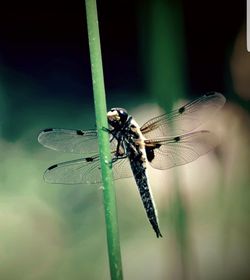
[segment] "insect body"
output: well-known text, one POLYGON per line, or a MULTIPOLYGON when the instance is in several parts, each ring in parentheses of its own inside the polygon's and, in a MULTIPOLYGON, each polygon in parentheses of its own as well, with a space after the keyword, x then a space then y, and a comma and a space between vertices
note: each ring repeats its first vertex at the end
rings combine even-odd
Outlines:
POLYGON ((117 141, 118 142, 115 160, 120 158, 124 156, 128 157, 132 172, 139 190, 141 198, 149 220, 153 228, 156 233, 157 237, 162 236, 160 232, 158 223, 157 219, 156 210, 150 189, 146 172, 146 163, 145 140, 139 126, 132 117, 128 115, 125 109, 119 108, 113 108, 107 113, 109 124, 114 128, 110 132, 117 141), (123 152, 123 154, 120 154, 120 145, 123 152))
MULTIPOLYGON (((154 168, 163 170, 188 163, 198 158, 214 148, 217 144, 217 137, 208 130, 193 131, 197 128, 224 105, 225 101, 225 97, 221 94, 217 93, 208 93, 197 99, 188 103, 180 108, 169 113, 154 118, 147 121, 141 128, 136 122, 127 112, 124 108, 113 108, 107 114, 110 129, 106 130, 110 133, 110 141, 112 156, 112 162, 114 179, 118 179, 133 176, 136 182, 148 218, 155 232, 157 237, 162 236, 159 228, 156 211, 149 184, 147 173, 147 166, 148 162, 154 168)), ((85 131, 81 130, 59 129, 45 129, 38 135, 38 141, 43 145, 48 148, 59 151, 82 154, 82 158, 53 165, 46 170, 44 175, 45 181, 50 183, 73 184, 93 184, 100 183, 101 174, 99 156, 97 152, 98 148, 97 137, 97 130, 91 130, 85 131)))

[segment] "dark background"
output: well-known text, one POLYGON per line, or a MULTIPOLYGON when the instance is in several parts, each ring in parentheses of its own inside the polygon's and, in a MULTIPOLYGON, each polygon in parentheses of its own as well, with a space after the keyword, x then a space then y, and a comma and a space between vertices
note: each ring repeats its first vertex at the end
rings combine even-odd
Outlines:
MULTIPOLYGON (((8 79, 8 71, 13 71, 26 76, 45 89, 37 93, 37 99, 52 95, 56 98, 74 98, 77 103, 77 99, 82 93, 84 88, 91 92, 91 82, 84 1, 76 1, 65 3, 60 1, 38 2, 13 1, 1 8, 0 29, 0 52, 1 66, 7 73, 3 73, 4 79, 8 79), (72 92, 71 97, 63 95, 68 95, 68 91, 72 92)), ((230 53, 236 36, 245 21, 245 1, 239 1, 236 6, 233 1, 205 1, 183 0, 183 13, 185 52, 189 94, 197 95, 207 90, 215 89, 226 94, 226 83, 229 78, 229 73, 225 70, 227 66, 226 58, 230 53)), ((121 88, 128 91, 132 89, 142 93, 146 81, 143 75, 138 36, 138 17, 143 11, 145 6, 149 8, 149 1, 99 1, 98 6, 104 65, 105 79, 107 94, 113 90, 121 88)), ((149 19, 144 18, 146 26, 149 19)), ((12 84, 19 81, 11 81, 12 84)))
MULTIPOLYGON (((69 111, 87 110, 93 106, 91 79, 86 24, 84 1, 62 2, 58 1, 40 2, 13 1, 2 4, 0 22, 0 63, 1 79, 4 90, 2 97, 2 117, 4 121, 2 128, 2 136, 12 141, 22 135, 22 127, 31 125, 34 113, 38 115, 39 120, 53 113, 47 111, 54 107, 54 115, 62 118, 61 113, 65 110, 65 106, 72 107, 69 111), (79 104, 85 106, 80 109, 79 104), (36 112, 31 111, 33 106, 36 112), (58 109, 60 105, 64 110, 58 109), (16 121, 20 124, 17 128, 16 121)), ((179 13, 182 20, 176 23, 182 27, 182 48, 180 52, 184 59, 180 62, 185 82, 185 95, 198 96, 207 91, 216 91, 221 92, 228 97, 233 91, 229 67, 229 59, 235 38, 245 21, 245 6, 244 1, 239 1, 236 6, 234 2, 226 1, 187 1, 159 1, 166 5, 180 4, 179 13)), ((148 76, 155 72, 149 60, 150 45, 153 40, 149 33, 152 22, 150 14, 154 1, 98 1, 99 18, 101 37, 103 61, 108 107, 112 105, 112 98, 118 93, 131 103, 138 104, 143 102, 154 95, 155 85, 148 87, 148 76), (138 101, 139 96, 145 99, 138 101)), ((161 93, 166 95, 168 90, 174 92, 163 77, 161 93)), ((163 107, 171 98, 161 101, 163 107)), ((119 106, 130 106, 123 103, 119 106)), ((56 121, 55 125, 63 126, 56 121)))

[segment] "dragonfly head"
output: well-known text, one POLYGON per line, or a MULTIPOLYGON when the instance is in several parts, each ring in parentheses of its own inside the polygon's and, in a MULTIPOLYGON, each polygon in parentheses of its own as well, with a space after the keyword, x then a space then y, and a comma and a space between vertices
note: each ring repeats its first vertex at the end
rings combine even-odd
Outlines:
POLYGON ((113 108, 107 113, 108 121, 108 122, 113 128, 123 126, 126 122, 128 118, 128 114, 126 110, 122 108, 113 108))

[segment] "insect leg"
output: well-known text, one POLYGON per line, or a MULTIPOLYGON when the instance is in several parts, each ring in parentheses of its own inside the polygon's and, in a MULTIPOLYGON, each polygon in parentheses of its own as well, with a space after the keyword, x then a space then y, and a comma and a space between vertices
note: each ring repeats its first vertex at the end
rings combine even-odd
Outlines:
POLYGON ((105 127, 102 127, 103 132, 104 131, 112 134, 112 130, 109 129, 105 127))

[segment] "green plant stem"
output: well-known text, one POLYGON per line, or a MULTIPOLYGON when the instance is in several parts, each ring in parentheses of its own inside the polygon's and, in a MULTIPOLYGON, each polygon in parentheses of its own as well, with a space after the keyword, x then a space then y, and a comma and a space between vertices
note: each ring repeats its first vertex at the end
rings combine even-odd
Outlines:
POLYGON ((102 63, 100 43, 96 0, 85 0, 86 8, 87 21, 89 44, 91 65, 93 88, 95 108, 96 120, 98 134, 99 150, 102 174, 103 188, 103 195, 106 227, 108 250, 109 260, 111 279, 118 280, 122 279, 122 269, 120 248, 118 227, 116 206, 115 193, 112 174, 112 169, 110 165, 111 159, 109 140, 109 136, 107 132, 102 129, 108 127, 107 117, 106 115, 107 109, 106 104, 104 83, 102 63))

